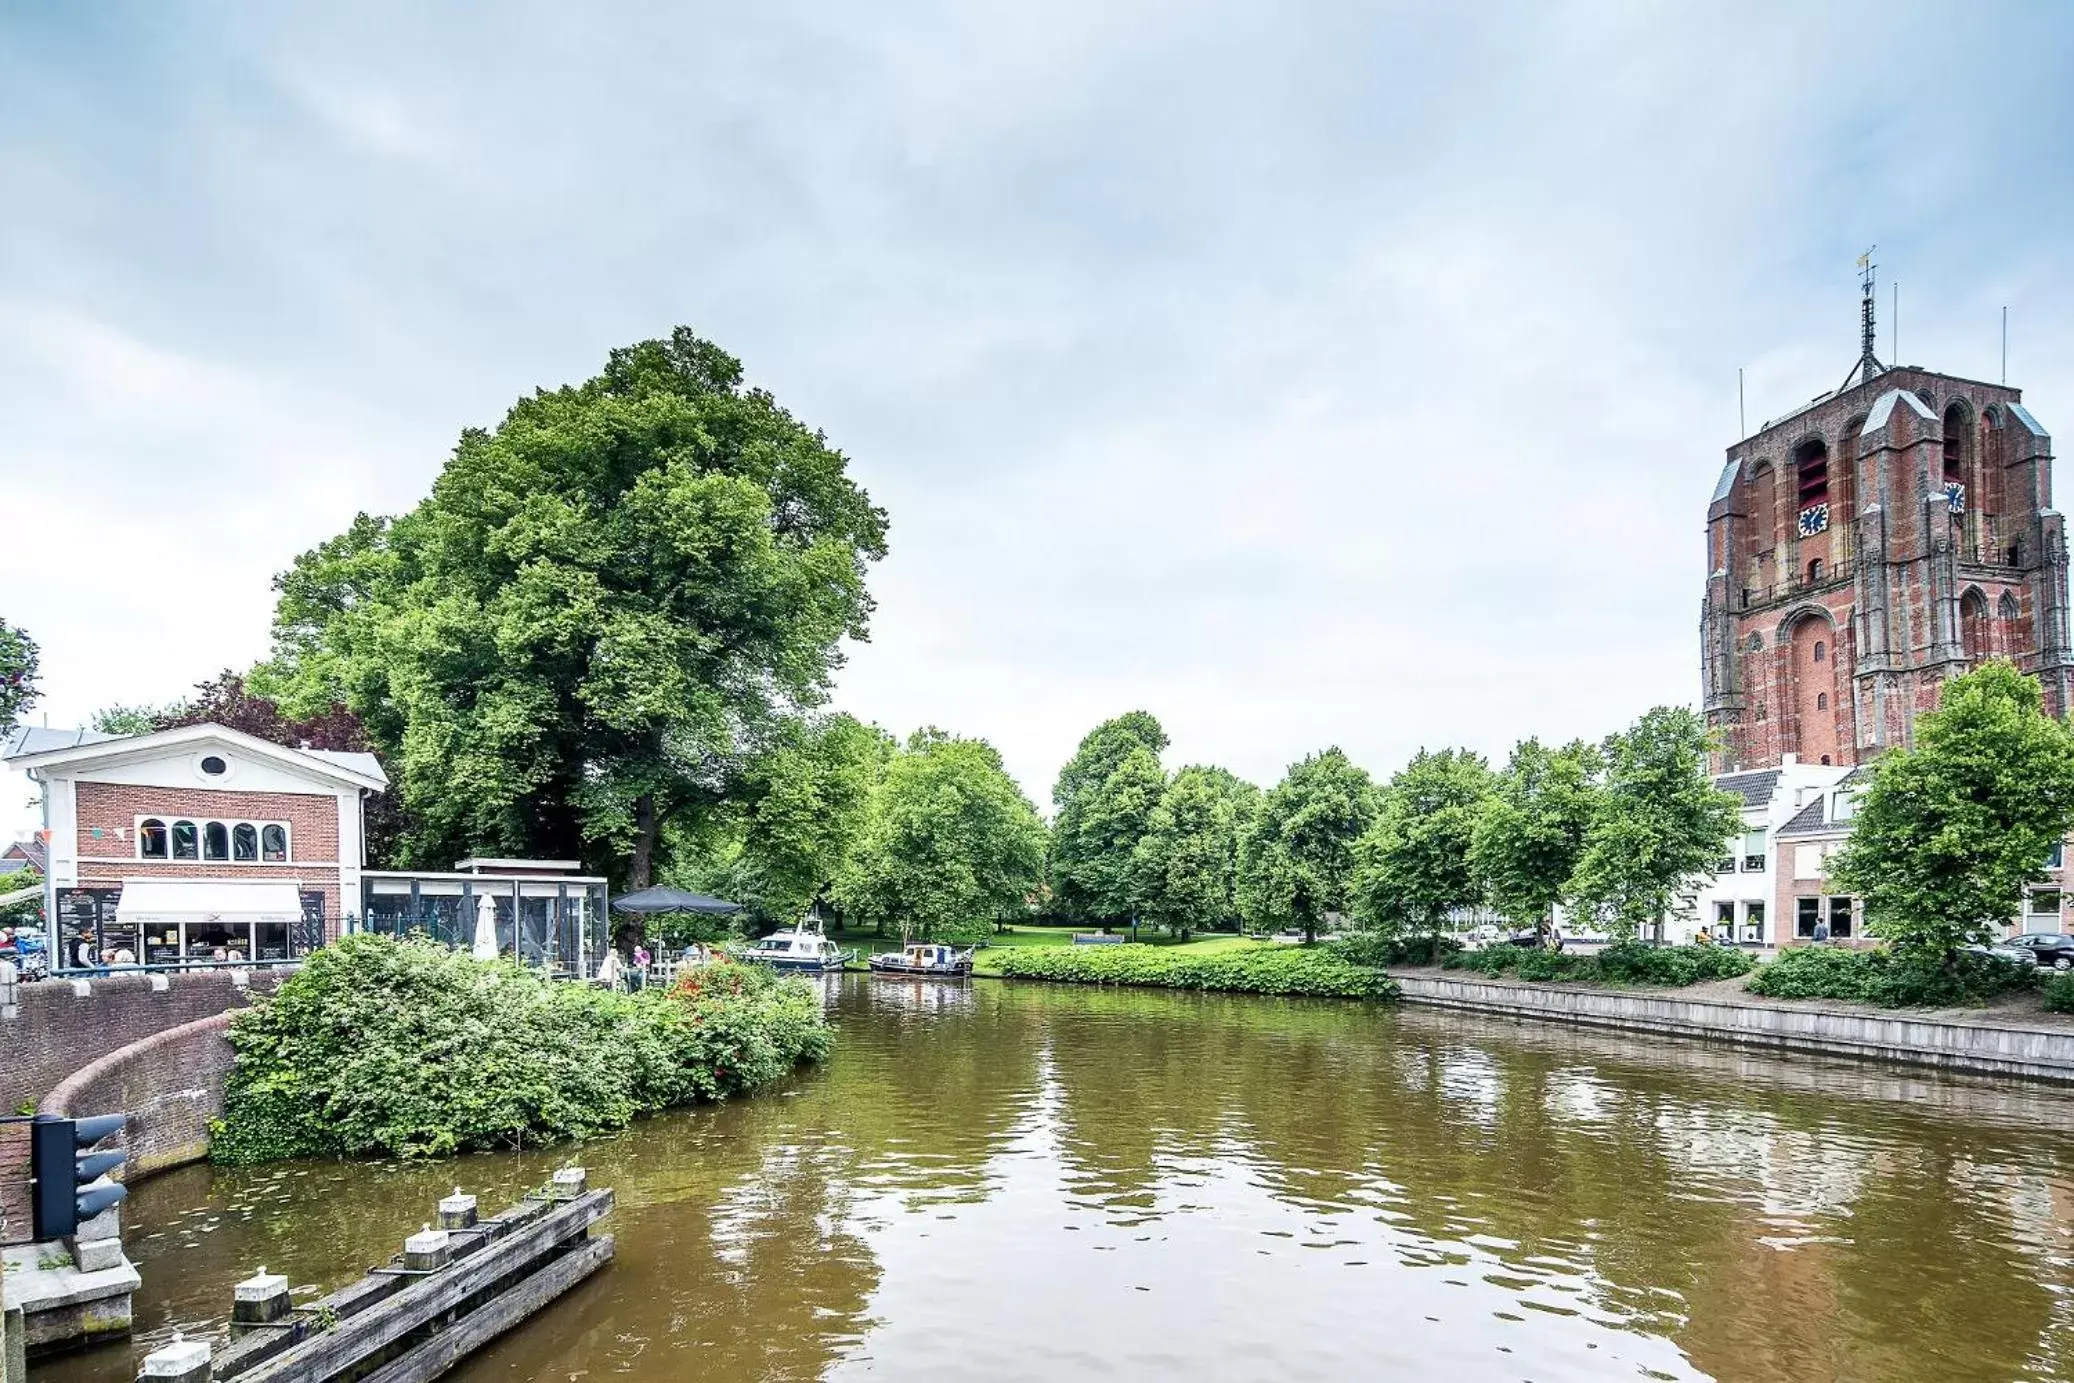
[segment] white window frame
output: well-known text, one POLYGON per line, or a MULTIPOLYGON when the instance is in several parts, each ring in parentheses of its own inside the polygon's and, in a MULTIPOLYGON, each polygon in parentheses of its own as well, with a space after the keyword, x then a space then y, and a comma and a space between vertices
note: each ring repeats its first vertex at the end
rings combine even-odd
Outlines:
POLYGON ((161 811, 136 814, 133 818, 132 841, 133 858, 138 862, 175 864, 250 867, 280 867, 295 863, 292 826, 288 821, 247 818, 227 818, 161 811), (172 831, 178 821, 191 821, 196 827, 196 859, 177 859, 172 852, 172 831), (142 852, 142 826, 147 821, 161 822, 167 834, 167 854, 162 857, 147 857, 142 852), (229 857, 222 860, 205 859, 204 843, 207 827, 217 823, 225 828, 229 857), (235 833, 238 826, 251 826, 257 840, 258 858, 249 862, 235 859, 235 833), (265 834, 268 828, 277 828, 282 832, 284 847, 282 860, 272 861, 265 859, 265 834))

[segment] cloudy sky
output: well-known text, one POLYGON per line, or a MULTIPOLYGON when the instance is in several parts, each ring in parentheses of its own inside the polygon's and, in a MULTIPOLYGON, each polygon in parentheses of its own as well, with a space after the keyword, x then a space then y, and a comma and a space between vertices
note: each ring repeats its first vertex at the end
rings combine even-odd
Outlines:
POLYGON ((109 702, 159 701, 266 652, 272 574, 361 511, 400 512, 423 495, 462 426, 493 424, 518 393, 591 375, 612 346, 688 324, 743 357, 751 377, 838 444, 893 523, 873 634, 842 673, 836 703, 902 732, 924 722, 991 738, 1037 801, 1081 733, 1101 717, 1144 706, 1172 731, 1171 762, 1218 761, 1260 781, 1333 742, 1385 774, 1419 746, 1602 734, 1652 704, 1695 700, 1704 503, 1737 424, 1736 369, 1746 369, 1750 426, 1838 383, 1856 355, 1855 255, 1870 242, 1901 289, 1900 356, 1951 373, 1997 376, 2001 306, 2011 306, 2010 373, 2047 427, 2074 427, 2074 17, 2056 5, 1369 5, 1054 0, 1046 5, 36 5, 0 0, 0 613, 42 643, 49 724, 75 725, 109 702))

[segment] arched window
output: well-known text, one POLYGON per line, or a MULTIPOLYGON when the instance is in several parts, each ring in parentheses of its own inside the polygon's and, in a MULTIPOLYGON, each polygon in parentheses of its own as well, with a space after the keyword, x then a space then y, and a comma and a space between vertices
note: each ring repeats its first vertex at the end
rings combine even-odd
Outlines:
POLYGON ((203 830, 202 853, 204 860, 217 861, 224 861, 229 859, 229 837, 227 825, 222 822, 212 821, 205 824, 203 830))
POLYGON ((1979 660, 1990 655, 1991 649, 1988 624, 1989 618, 1987 601, 1979 588, 1971 588, 1962 598, 1960 608, 1961 640, 1965 656, 1970 660, 1979 660))
POLYGON ((1816 704, 1818 710, 1824 710, 1828 709, 1829 703, 1828 693, 1824 692, 1817 694, 1816 704))
POLYGON ((2020 606, 2013 593, 2005 591, 1999 603, 1999 612, 2002 619, 2007 620, 2014 620, 2020 617, 2020 606))
POLYGON ((1823 560, 1818 557, 1810 560, 1807 567, 1807 580, 1810 585, 1819 584, 1823 577, 1823 560))
POLYGON ((198 831, 194 822, 183 820, 174 822, 171 833, 171 857, 175 860, 194 860, 198 858, 198 831))
POLYGON ((1820 764, 1823 766, 1830 766, 1832 762, 1831 756, 1827 754, 1820 755, 1820 764))
POLYGON ((288 841, 285 827, 278 825, 266 825, 262 832, 262 857, 265 862, 285 862, 288 858, 288 841))
POLYGON ((1963 483, 1970 429, 1968 411, 1963 403, 1955 401, 1945 410, 1942 423, 1944 437, 1942 447, 1943 477, 1946 484, 1963 483))
POLYGON ((156 817, 140 822, 138 839, 139 857, 143 859, 168 859, 168 832, 164 822, 156 817))
POLYGON ((259 857, 257 829, 251 823, 239 823, 233 828, 232 835, 233 859, 238 862, 257 862, 259 857))
POLYGON ((1826 447, 1820 439, 1813 439, 1796 451, 1798 530, 1802 537, 1811 537, 1827 530, 1829 492, 1828 457, 1826 447))
POLYGON ((1824 642, 1818 640, 1813 645, 1812 658, 1814 662, 1820 663, 1826 661, 1826 646, 1824 642))

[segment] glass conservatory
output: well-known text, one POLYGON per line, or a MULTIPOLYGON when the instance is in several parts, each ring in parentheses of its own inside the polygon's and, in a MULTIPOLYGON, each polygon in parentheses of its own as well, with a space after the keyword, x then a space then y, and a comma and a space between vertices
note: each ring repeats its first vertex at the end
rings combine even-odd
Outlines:
POLYGON ((610 942, 606 879, 576 873, 578 862, 474 859, 461 861, 453 871, 363 871, 358 930, 396 936, 422 934, 450 946, 470 948, 487 939, 481 899, 491 899, 497 954, 569 976, 594 976, 610 942))

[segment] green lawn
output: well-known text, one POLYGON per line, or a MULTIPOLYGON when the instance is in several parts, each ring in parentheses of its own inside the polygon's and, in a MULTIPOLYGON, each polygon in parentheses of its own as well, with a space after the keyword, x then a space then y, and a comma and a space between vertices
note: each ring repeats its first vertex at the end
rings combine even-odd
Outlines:
MULTIPOLYGON (((1091 930, 1086 927, 1014 925, 1005 932, 989 934, 986 946, 975 955, 974 971, 980 975, 999 975, 1000 958, 1009 950, 1024 947, 1070 945, 1075 933, 1091 930)), ((1142 942, 1173 947, 1191 953, 1206 953, 1268 944, 1229 934, 1199 936, 1183 944, 1149 927, 1140 934, 1142 942)), ((863 956, 900 948, 897 936, 877 937, 871 929, 830 931, 830 936, 846 949, 855 949, 863 956)))

